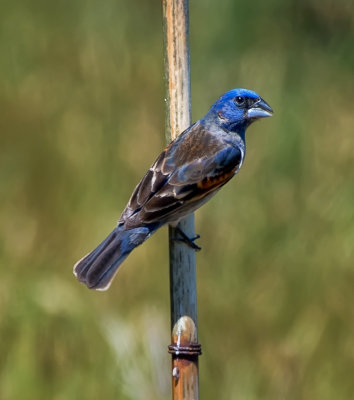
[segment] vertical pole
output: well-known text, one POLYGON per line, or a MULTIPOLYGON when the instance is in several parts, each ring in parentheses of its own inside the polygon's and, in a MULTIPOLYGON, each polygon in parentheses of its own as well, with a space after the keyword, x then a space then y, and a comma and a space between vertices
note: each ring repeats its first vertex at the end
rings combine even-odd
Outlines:
MULTIPOLYGON (((195 400, 199 399, 198 374, 198 357, 201 352, 201 347, 198 343, 197 332, 197 312, 196 289, 195 251, 185 244, 173 240, 177 235, 174 228, 169 227, 170 251, 170 290, 171 312, 171 344, 168 351, 172 354, 172 396, 174 400, 195 400)), ((188 0, 163 0, 163 19, 165 63, 166 97, 167 104, 166 113, 166 137, 169 142, 191 125, 189 48, 188 39, 188 0)), ((194 237, 194 215, 190 215, 179 222, 179 228, 190 237, 194 237)))

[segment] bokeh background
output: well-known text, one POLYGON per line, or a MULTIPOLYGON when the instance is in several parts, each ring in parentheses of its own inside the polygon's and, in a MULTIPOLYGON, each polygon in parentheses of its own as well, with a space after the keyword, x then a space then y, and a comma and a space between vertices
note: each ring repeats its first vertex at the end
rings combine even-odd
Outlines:
MULTIPOLYGON (((166 227, 129 256, 109 292, 91 292, 73 278, 72 264, 95 246, 113 227, 135 186, 164 145, 164 98, 161 2, 110 0, 2 1, 0 7, 0 396, 1 400, 77 399, 166 399, 170 397, 169 316, 168 249, 166 227)), ((262 95, 276 111, 274 117, 253 125, 248 132, 248 156, 239 175, 195 215, 202 250, 197 256, 199 319, 199 337, 204 353, 200 360, 200 390, 202 399, 239 400, 270 399, 354 399, 354 138, 354 6, 350 0, 280 0, 247 2, 195 0, 190 3, 190 24, 193 121, 201 117, 220 94, 234 87, 252 88, 262 95)))

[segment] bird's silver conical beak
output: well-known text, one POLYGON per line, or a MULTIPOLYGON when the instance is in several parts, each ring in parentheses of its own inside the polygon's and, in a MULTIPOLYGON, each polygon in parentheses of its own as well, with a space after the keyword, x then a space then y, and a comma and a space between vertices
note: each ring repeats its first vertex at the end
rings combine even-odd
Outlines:
POLYGON ((261 98, 256 102, 254 103, 250 109, 248 109, 247 113, 247 117, 250 119, 256 119, 268 117, 272 116, 273 112, 273 109, 268 105, 266 101, 261 98))

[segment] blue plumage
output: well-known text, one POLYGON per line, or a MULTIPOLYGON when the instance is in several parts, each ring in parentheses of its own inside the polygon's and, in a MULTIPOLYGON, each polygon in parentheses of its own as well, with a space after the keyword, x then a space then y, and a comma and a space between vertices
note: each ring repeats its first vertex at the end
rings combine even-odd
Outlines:
POLYGON ((272 115, 272 108, 256 93, 246 89, 233 89, 222 96, 216 101, 205 116, 182 133, 166 147, 135 189, 114 230, 97 248, 75 264, 74 273, 78 279, 92 289, 103 290, 108 288, 119 266, 134 248, 141 244, 165 223, 177 224, 180 219, 197 209, 208 200, 240 170, 245 156, 245 130, 255 120, 272 115))

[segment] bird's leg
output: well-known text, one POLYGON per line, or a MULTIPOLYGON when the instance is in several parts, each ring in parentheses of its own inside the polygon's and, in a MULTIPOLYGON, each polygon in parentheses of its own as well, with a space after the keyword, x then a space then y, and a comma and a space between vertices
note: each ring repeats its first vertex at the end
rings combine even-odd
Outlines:
POLYGON ((178 227, 176 227, 175 230, 181 237, 182 238, 174 238, 171 240, 182 242, 186 244, 190 247, 196 251, 200 251, 201 249, 201 247, 196 244, 195 245, 195 240, 199 239, 200 237, 200 235, 199 234, 192 238, 188 237, 183 231, 183 230, 178 227))

